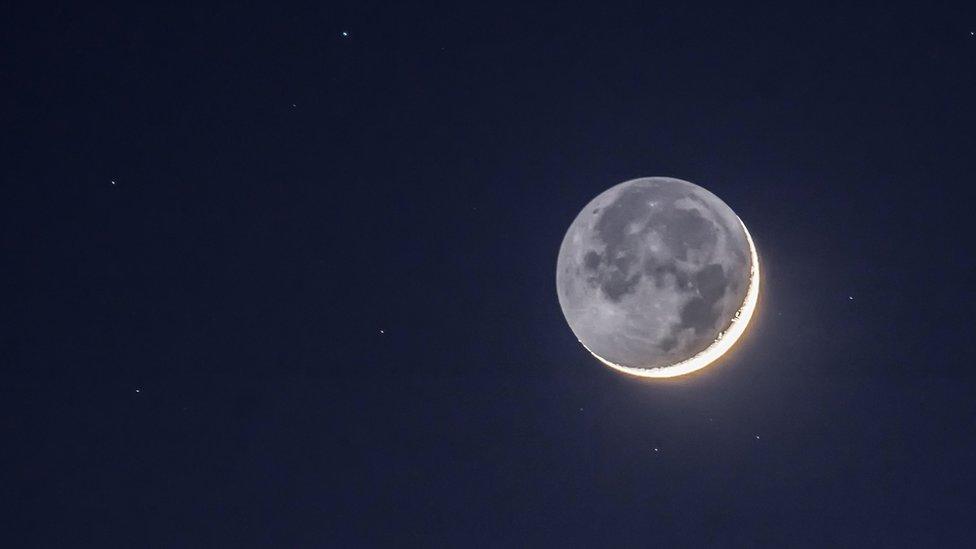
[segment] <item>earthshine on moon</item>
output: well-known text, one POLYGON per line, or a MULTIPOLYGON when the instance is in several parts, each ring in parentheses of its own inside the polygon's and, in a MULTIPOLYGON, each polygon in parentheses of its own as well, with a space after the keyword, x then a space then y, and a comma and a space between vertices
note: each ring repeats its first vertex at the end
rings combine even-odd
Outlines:
POLYGON ((557 262, 557 289, 560 305, 570 327, 583 346, 604 364, 631 375, 659 378, 679 376, 704 368, 727 352, 744 332, 757 304, 760 277, 758 255, 748 230, 734 212, 714 194, 690 182, 664 177, 634 179, 619 184, 598 195, 578 214, 563 239, 557 262))

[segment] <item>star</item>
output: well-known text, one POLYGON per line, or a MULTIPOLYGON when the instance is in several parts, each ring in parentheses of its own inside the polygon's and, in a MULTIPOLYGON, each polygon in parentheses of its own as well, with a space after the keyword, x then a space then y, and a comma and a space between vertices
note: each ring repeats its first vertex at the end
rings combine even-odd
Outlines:
POLYGON ((111 180, 111 183, 113 186, 116 185, 116 181, 115 180, 111 180))
POLYGON ((348 37, 349 35, 350 34, 346 31, 341 31, 340 34, 343 37, 348 37))
POLYGON ((851 296, 849 296, 849 300, 853 300, 854 298, 851 296))
POLYGON ((654 453, 655 452, 659 452, 659 450, 656 446, 655 448, 653 448, 654 453))
POLYGON ((135 391, 137 393, 141 393, 141 388, 136 388, 135 391))
POLYGON ((381 335, 386 333, 385 332, 383 329, 382 329, 380 329, 379 332, 381 335))
POLYGON ((755 439, 759 440, 760 438, 761 437, 757 434, 756 436, 755 434, 755 439))

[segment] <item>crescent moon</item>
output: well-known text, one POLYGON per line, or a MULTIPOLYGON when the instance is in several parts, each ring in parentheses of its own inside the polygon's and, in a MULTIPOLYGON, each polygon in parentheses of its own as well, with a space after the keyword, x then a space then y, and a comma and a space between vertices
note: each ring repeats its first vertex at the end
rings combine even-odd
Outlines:
POLYGON ((750 234, 744 223, 738 219, 745 233, 751 256, 750 274, 747 292, 742 305, 733 316, 730 326, 717 337, 712 344, 697 354, 683 361, 663 367, 653 368, 635 368, 613 363, 596 354, 581 341, 580 342, 593 356, 611 368, 630 375, 647 378, 670 378, 685 375, 704 368, 725 354, 744 333, 757 305, 760 281, 760 271, 758 254, 750 234))

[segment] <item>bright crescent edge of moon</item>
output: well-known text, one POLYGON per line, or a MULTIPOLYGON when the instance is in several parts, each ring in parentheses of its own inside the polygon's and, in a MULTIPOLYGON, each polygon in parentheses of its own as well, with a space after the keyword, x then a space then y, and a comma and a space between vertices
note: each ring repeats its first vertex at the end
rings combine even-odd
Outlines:
POLYGON ((750 234, 744 223, 737 217, 745 233, 750 248, 751 258, 749 285, 743 304, 732 318, 730 326, 708 347, 692 357, 672 365, 654 368, 638 368, 625 366, 613 363, 599 356, 583 344, 584 348, 604 364, 623 373, 646 378, 669 378, 685 375, 700 370, 718 359, 732 347, 745 331, 757 305, 759 291, 760 275, 758 254, 750 234))

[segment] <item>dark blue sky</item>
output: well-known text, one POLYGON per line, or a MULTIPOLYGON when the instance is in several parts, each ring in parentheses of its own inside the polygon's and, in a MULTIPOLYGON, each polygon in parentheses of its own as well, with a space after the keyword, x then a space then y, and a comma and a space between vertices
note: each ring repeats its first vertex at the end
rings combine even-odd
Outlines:
POLYGON ((0 37, 0 241, 3 251, 0 351, 4 495, 3 547, 632 546, 972 546, 974 539, 974 274, 972 211, 976 154, 976 20, 972 6, 911 4, 668 7, 634 4, 586 9, 517 5, 388 6, 361 2, 326 2, 319 5, 167 8, 17 5, 5 10, 0 37), (618 181, 656 174, 691 180, 723 198, 749 226, 763 263, 763 287, 755 323, 727 359, 688 379, 658 384, 624 377, 603 367, 579 346, 555 299, 555 261, 562 236, 583 204, 618 181))

